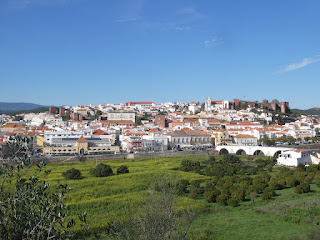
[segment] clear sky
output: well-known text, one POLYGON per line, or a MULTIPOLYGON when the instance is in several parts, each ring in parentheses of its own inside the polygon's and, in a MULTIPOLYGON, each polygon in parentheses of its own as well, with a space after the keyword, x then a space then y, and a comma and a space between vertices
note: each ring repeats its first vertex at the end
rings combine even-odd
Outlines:
POLYGON ((65 105, 112 103, 131 101, 197 101, 204 102, 208 96, 215 100, 230 100, 237 98, 249 100, 276 99, 280 101, 289 101, 291 106, 301 108, 320 107, 320 0, 114 0, 0 0, 0 102, 29 102, 47 105, 65 105))

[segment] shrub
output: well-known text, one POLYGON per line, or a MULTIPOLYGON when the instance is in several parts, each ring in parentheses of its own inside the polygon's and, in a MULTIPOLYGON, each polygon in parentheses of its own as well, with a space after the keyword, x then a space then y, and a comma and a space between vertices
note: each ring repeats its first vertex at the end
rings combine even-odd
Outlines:
POLYGON ((210 168, 211 175, 209 176, 217 176, 218 178, 223 177, 224 173, 224 171, 223 166, 219 164, 216 164, 210 168))
POLYGON ((95 169, 91 169, 90 172, 93 175, 97 177, 104 177, 113 175, 113 172, 111 166, 101 163, 100 164, 99 163, 95 169))
POLYGON ((222 192, 216 199, 216 202, 222 205, 227 205, 227 202, 230 197, 227 193, 222 192))
POLYGON ((120 174, 129 173, 128 167, 124 165, 121 165, 121 166, 117 168, 117 174, 120 174))
POLYGON ((210 156, 209 160, 208 161, 207 160, 208 164, 212 165, 216 163, 216 160, 214 156, 210 156))
POLYGON ((296 181, 294 177, 290 176, 289 176, 287 177, 286 178, 286 182, 287 186, 294 187, 298 185, 299 184, 298 181, 296 181))
POLYGON ((267 185, 264 181, 264 179, 259 176, 256 176, 253 180, 253 185, 255 185, 258 189, 259 192, 263 192, 267 185))
POLYGON ((62 173, 62 174, 65 178, 73 180, 76 179, 80 179, 82 178, 80 170, 74 168, 67 170, 68 171, 62 173))
POLYGON ((180 170, 186 172, 192 171, 193 169, 193 167, 195 163, 193 161, 189 160, 185 159, 187 160, 182 160, 182 161, 180 165, 180 170))
POLYGON ((205 191, 204 196, 205 200, 209 203, 213 203, 216 202, 217 197, 219 196, 221 192, 220 191, 219 189, 215 188, 212 190, 205 191))
POLYGON ((190 181, 186 180, 183 179, 179 181, 177 187, 177 194, 180 195, 184 195, 186 193, 188 184, 190 183, 188 182, 190 181))
POLYGON ((306 182, 302 184, 301 184, 303 188, 306 193, 309 192, 310 192, 310 184, 306 182))
POLYGON ((318 176, 315 176, 314 181, 315 179, 315 183, 319 188, 320 186, 320 175, 316 175, 318 176))
POLYGON ((223 154, 222 161, 222 162, 227 163, 241 163, 240 158, 237 156, 229 154, 225 154, 224 156, 223 154))
POLYGON ((227 205, 234 207, 237 207, 238 205, 238 201, 236 199, 232 198, 231 198, 227 200, 227 205))
POLYGON ((304 191, 301 185, 300 185, 296 186, 296 187, 294 191, 295 194, 300 194, 304 193, 304 191))
POLYGON ((313 182, 314 176, 310 175, 312 176, 307 175, 309 176, 306 176, 305 181, 306 183, 311 184, 313 182))
POLYGON ((197 196, 201 193, 200 182, 201 181, 195 180, 191 182, 190 187, 190 198, 194 199, 198 197, 197 196))
POLYGON ((251 195, 249 195, 253 192, 257 194, 258 192, 258 187, 257 187, 254 185, 250 185, 247 191, 246 190, 246 194, 249 198, 251 195))
POLYGON ((237 188, 232 191, 231 192, 231 197, 237 201, 237 202, 244 201, 245 199, 245 191, 241 188, 237 187, 239 188, 237 188))
POLYGON ((268 184, 269 187, 275 190, 279 190, 283 188, 281 184, 275 179, 273 179, 269 181, 268 184))
POLYGON ((258 170, 258 169, 253 166, 249 166, 247 169, 247 173, 250 175, 253 175, 257 174, 258 170))
POLYGON ((267 187, 261 195, 261 197, 263 200, 270 199, 274 196, 275 196, 275 192, 272 188, 268 187, 267 187))

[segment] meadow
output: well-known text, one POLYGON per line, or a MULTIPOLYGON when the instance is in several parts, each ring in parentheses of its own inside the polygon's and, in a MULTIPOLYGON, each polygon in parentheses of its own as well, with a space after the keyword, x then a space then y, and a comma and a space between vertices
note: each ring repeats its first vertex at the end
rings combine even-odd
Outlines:
MULTIPOLYGON (((188 172, 179 171, 179 167, 182 161, 187 159, 193 161, 202 163, 208 160, 209 156, 193 156, 189 157, 177 157, 141 159, 129 159, 101 161, 97 162, 110 165, 115 173, 117 168, 122 165, 126 165, 129 169, 130 173, 105 177, 94 177, 88 172, 96 166, 96 162, 86 162, 68 163, 47 165, 45 168, 52 171, 45 179, 51 186, 51 192, 61 183, 67 183, 72 189, 65 200, 69 208, 69 217, 77 220, 73 231, 81 231, 78 215, 86 211, 88 215, 89 229, 90 233, 101 233, 102 238, 106 236, 105 232, 110 222, 119 220, 126 221, 130 212, 138 211, 144 199, 148 198, 148 189, 155 181, 164 176, 169 176, 180 179, 185 179, 189 181, 202 180, 201 186, 204 187, 204 182, 210 179, 210 177, 192 171, 188 172), (71 168, 79 169, 84 177, 79 180, 68 180, 61 174, 71 168)), ((276 190, 276 196, 269 200, 262 200, 258 195, 254 204, 248 199, 240 203, 238 207, 226 206, 215 203, 207 203, 202 194, 194 199, 189 198, 188 193, 183 196, 177 196, 177 204, 178 210, 192 210, 196 212, 196 216, 190 227, 187 237, 193 239, 307 239, 307 234, 318 227, 320 220, 320 190, 316 184, 311 184, 311 192, 303 194, 294 194, 294 188, 285 188, 281 190, 276 190)), ((276 174, 278 169, 273 169, 271 174, 276 174)), ((241 156, 241 160, 246 161, 246 157, 241 156)))

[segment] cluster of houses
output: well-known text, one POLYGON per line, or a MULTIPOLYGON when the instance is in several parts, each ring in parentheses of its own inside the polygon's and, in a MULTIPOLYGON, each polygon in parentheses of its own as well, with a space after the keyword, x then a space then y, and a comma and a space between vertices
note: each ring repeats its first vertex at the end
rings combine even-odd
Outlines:
POLYGON ((42 154, 58 155, 73 154, 111 154, 123 152, 152 152, 172 150, 210 148, 221 145, 232 145, 257 146, 263 138, 275 139, 285 136, 291 136, 297 139, 311 138, 319 134, 320 125, 317 119, 305 116, 300 117, 291 122, 284 125, 275 124, 274 114, 266 109, 271 108, 280 112, 287 112, 290 104, 286 102, 279 103, 275 101, 269 102, 265 100, 260 104, 256 102, 247 102, 238 100, 228 101, 213 100, 209 98, 202 104, 193 102, 189 103, 179 103, 167 102, 159 104, 154 102, 130 102, 118 104, 108 104, 77 106, 50 107, 48 112, 42 113, 32 113, 20 114, 22 120, 13 122, 13 117, 5 115, 0 115, 0 151, 2 155, 6 154, 6 142, 10 135, 35 136, 38 152, 42 154))

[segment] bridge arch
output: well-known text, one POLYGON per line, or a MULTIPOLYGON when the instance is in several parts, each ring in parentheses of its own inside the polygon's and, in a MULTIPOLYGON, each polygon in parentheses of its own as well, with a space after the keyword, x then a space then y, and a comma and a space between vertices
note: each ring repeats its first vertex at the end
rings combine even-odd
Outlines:
POLYGON ((281 153, 280 149, 279 151, 275 152, 274 157, 278 157, 281 153))
POLYGON ((265 156, 264 152, 261 150, 256 150, 253 155, 256 156, 265 156))
POLYGON ((243 149, 239 149, 238 151, 237 149, 236 155, 247 155, 245 151, 243 149))
POLYGON ((229 154, 229 151, 227 149, 223 148, 222 148, 219 153, 220 155, 224 155, 229 154))

